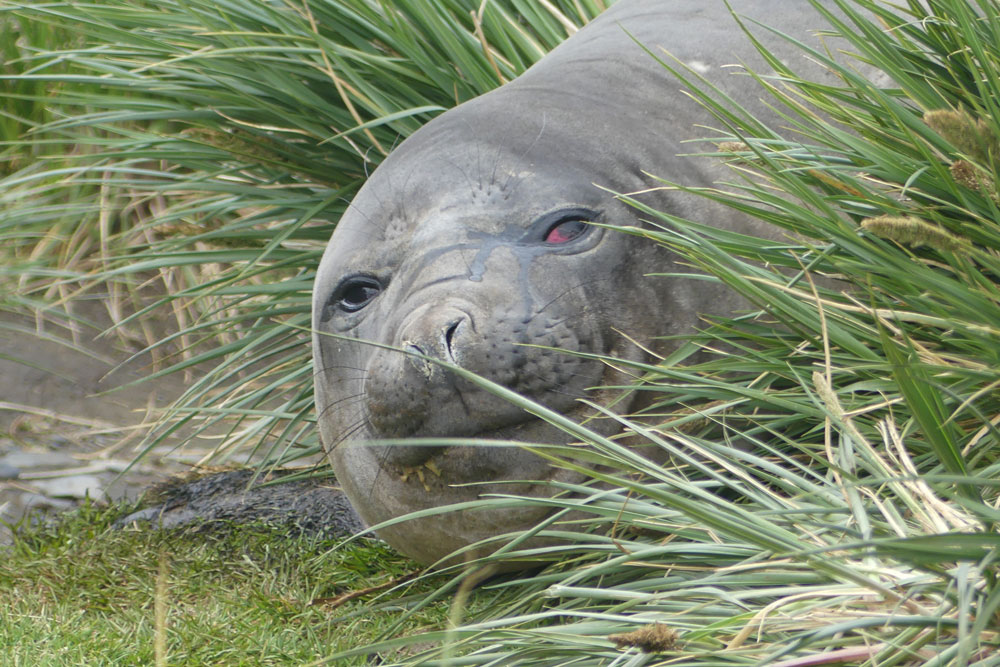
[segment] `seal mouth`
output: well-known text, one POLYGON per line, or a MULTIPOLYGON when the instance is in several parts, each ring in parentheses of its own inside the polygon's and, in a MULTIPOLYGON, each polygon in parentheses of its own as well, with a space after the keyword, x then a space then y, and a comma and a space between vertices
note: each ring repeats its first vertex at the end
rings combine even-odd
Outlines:
MULTIPOLYGON (((476 445, 454 444, 442 444, 438 445, 428 444, 411 445, 403 444, 381 445, 384 450, 382 457, 385 462, 395 466, 411 467, 423 465, 456 449, 476 448, 476 445)), ((501 426, 464 435, 448 435, 425 437, 420 438, 426 440, 432 440, 436 437, 446 438, 453 437, 460 437, 464 440, 475 441, 515 441, 533 444, 517 437, 515 432, 519 427, 548 424, 542 420, 528 415, 524 419, 508 423, 501 426)))
MULTIPOLYGON (((509 443, 514 442, 527 445, 565 444, 576 439, 554 425, 538 417, 525 413, 521 419, 468 434, 454 434, 420 437, 424 442, 433 441, 435 437, 446 438, 460 438, 471 443, 416 444, 412 445, 403 444, 381 445, 379 456, 383 466, 402 473, 421 467, 427 467, 434 471, 452 471, 449 477, 469 482, 479 481, 485 483, 497 479, 510 477, 501 460, 519 457, 509 445, 491 446, 490 441, 509 443), (483 444, 471 444, 473 440, 483 444)), ((582 405, 562 413, 573 417, 586 410, 586 406, 582 405)))

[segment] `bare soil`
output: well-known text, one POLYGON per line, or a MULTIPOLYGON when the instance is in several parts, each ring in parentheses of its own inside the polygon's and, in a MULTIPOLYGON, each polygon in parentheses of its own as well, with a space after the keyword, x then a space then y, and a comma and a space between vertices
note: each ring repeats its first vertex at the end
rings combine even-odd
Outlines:
POLYGON ((154 361, 130 337, 105 334, 111 322, 100 300, 76 304, 75 311, 87 321, 72 331, 47 318, 0 311, 0 544, 9 543, 18 522, 40 520, 88 501, 104 503, 144 498, 143 507, 122 520, 122 525, 150 525, 166 528, 200 525, 233 526, 254 521, 284 526, 293 531, 328 535, 356 533, 363 527, 333 478, 319 477, 269 484, 299 470, 278 470, 259 477, 254 470, 203 470, 181 476, 212 450, 212 442, 194 440, 169 442, 137 458, 145 438, 160 411, 185 390, 180 374, 149 380, 154 361))
POLYGON ((0 311, 0 541, 9 538, 9 528, 2 524, 15 524, 33 509, 48 512, 71 509, 88 497, 100 502, 134 498, 152 483, 189 467, 183 463, 195 456, 166 448, 153 452, 131 467, 139 445, 148 431, 147 422, 183 390, 182 377, 170 377, 141 383, 150 373, 151 358, 145 353, 127 362, 141 347, 118 335, 101 335, 111 322, 100 299, 74 304, 74 314, 82 319, 70 329, 63 319, 0 311))

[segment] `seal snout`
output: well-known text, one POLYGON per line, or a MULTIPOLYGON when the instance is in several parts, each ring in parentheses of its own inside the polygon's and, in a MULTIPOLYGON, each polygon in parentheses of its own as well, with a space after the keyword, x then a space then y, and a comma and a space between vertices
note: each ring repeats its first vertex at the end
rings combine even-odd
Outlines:
POLYGON ((466 339, 474 329, 470 315, 460 309, 451 306, 422 308, 418 316, 407 321, 399 335, 400 341, 399 345, 407 352, 426 357, 432 357, 453 364, 461 364, 464 346, 475 343, 466 339))
POLYGON ((429 304, 416 310, 405 319, 395 337, 395 345, 402 351, 385 349, 374 351, 369 364, 365 392, 369 420, 380 437, 404 437, 424 434, 451 435, 435 427, 434 423, 446 419, 464 421, 468 418, 460 408, 462 403, 453 375, 433 360, 461 366, 469 347, 476 345, 472 317, 464 310, 451 305, 429 304))
POLYGON ((459 364, 460 355, 460 327, 464 330, 469 322, 469 317, 463 313, 463 317, 455 318, 444 326, 436 340, 431 336, 427 338, 413 340, 407 339, 402 341, 400 346, 409 357, 410 363, 425 377, 430 381, 435 373, 435 363, 426 357, 437 358, 453 364, 459 364))

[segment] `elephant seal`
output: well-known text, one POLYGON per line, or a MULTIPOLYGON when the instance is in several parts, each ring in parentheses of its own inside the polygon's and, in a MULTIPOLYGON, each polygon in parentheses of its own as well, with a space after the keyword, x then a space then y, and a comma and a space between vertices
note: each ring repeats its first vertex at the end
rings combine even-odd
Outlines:
MULTIPOLYGON (((722 287, 700 280, 646 275, 683 273, 666 251, 641 238, 604 229, 599 224, 642 225, 637 213, 608 192, 643 193, 642 201, 672 214, 747 233, 762 233, 752 221, 704 200, 658 189, 646 172, 691 185, 712 185, 726 172, 714 161, 678 156, 701 149, 683 142, 703 136, 712 116, 682 93, 683 86, 639 44, 664 49, 697 70, 747 108, 770 119, 755 82, 731 64, 745 62, 759 72, 768 70, 721 0, 621 0, 515 80, 440 115, 403 142, 383 162, 359 192, 333 233, 315 280, 313 314, 317 413, 323 442, 341 485, 363 520, 371 525, 419 510, 475 499, 486 493, 551 495, 545 481, 577 481, 579 477, 517 447, 390 446, 371 441, 405 438, 470 437, 541 443, 568 443, 569 436, 424 358, 435 357, 473 372, 580 420, 591 414, 581 398, 602 402, 623 398, 612 387, 623 382, 620 371, 595 359, 554 352, 551 348, 647 361, 646 347, 667 352, 659 337, 691 332, 702 314, 732 311, 740 302, 722 287)), ((455 511, 394 524, 378 532, 387 542, 418 561, 430 563, 479 540, 534 525, 548 510, 512 514, 506 509, 455 511)), ((806 41, 824 22, 807 3, 784 0, 731 0, 734 10, 806 41)), ((800 51, 764 30, 755 31, 794 62, 806 61, 800 51)), ((588 424, 606 435, 618 430, 612 419, 588 424)), ((634 400, 617 400, 615 410, 633 410, 634 400)))

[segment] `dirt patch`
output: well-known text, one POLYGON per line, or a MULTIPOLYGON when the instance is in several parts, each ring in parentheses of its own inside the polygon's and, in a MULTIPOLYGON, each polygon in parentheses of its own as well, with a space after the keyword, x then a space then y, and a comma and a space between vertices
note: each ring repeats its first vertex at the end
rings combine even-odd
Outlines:
MULTIPOLYGON (((153 360, 128 338, 104 334, 111 322, 99 300, 76 305, 79 326, 75 332, 45 318, 0 311, 0 545, 10 542, 12 529, 21 521, 43 520, 47 516, 72 509, 89 500, 103 503, 138 499, 154 486, 161 489, 125 522, 166 528, 206 522, 218 525, 261 521, 319 535, 356 533, 362 525, 332 477, 272 482, 303 470, 270 471, 260 478, 251 470, 215 472, 202 479, 207 470, 176 479, 211 452, 214 441, 178 438, 136 458, 158 414, 186 389, 181 374, 149 380, 153 360), (162 492, 167 479, 174 485, 169 493, 162 492)), ((307 465, 317 463, 317 457, 299 462, 307 465)))
POLYGON ((111 324, 99 299, 74 306, 75 331, 61 324, 67 320, 0 312, 0 537, 0 543, 9 538, 9 529, 2 524, 17 524, 30 510, 61 511, 77 506, 86 497, 103 502, 136 497, 150 484, 189 467, 183 463, 193 457, 167 446, 155 451, 130 468, 140 443, 148 431, 148 420, 184 390, 180 376, 130 385, 149 376, 151 359, 145 354, 128 361, 139 349, 118 336, 100 335, 111 324), (128 384, 124 391, 111 391, 128 384))

